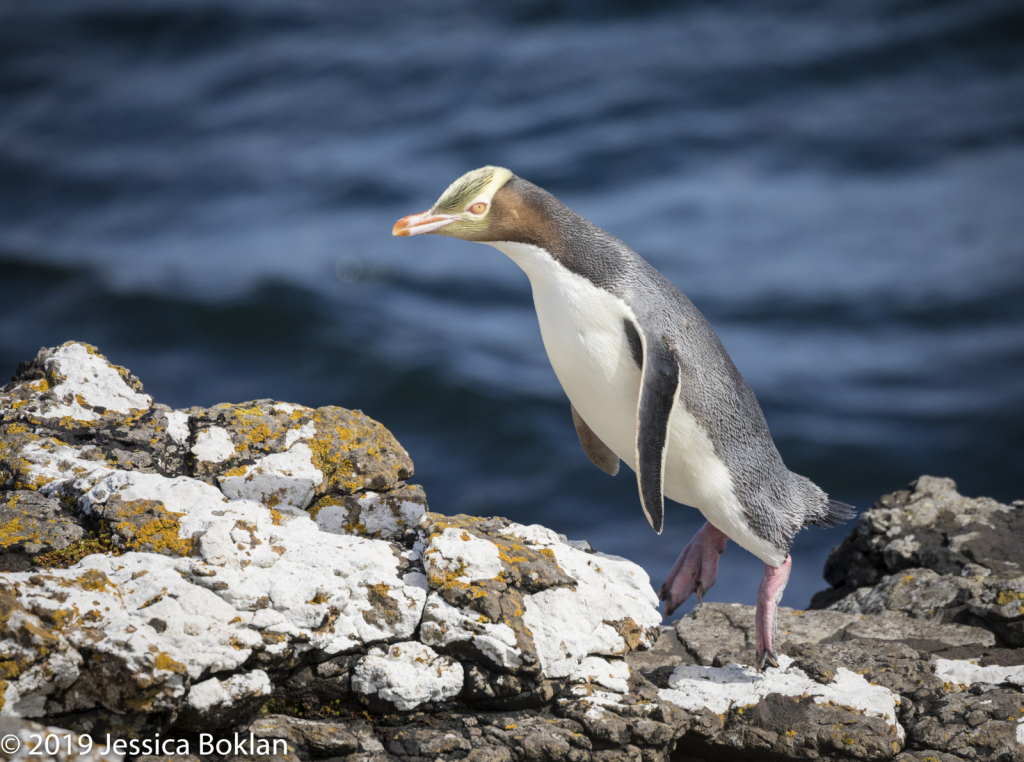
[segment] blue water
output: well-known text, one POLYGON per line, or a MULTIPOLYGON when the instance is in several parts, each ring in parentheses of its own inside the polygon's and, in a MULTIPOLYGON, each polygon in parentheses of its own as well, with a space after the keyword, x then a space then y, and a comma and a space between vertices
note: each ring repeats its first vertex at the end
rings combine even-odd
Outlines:
MULTIPOLYGON (((361 408, 390 427, 409 451, 435 511, 501 514, 526 523, 539 522, 645 565, 656 587, 701 519, 690 509, 669 507, 664 535, 654 536, 639 508, 633 474, 609 478, 588 463, 576 440, 566 401, 544 355, 525 275, 494 249, 448 239, 393 239, 394 219, 427 208, 454 177, 483 164, 507 165, 632 245, 672 279, 706 314, 757 394, 787 465, 859 508, 923 473, 953 476, 964 493, 1024 498, 1024 8, 1017 0, 960 2, 572 2, 517 0, 493 9, 463 0, 389 3, 244 0, 0 0, 0 373, 10 373, 41 346, 85 339, 139 375, 156 399, 178 407, 260 398, 361 408)), ((798 534, 786 604, 803 607, 820 587, 823 559, 847 528, 798 534)), ((762 564, 730 545, 710 600, 753 602, 762 564)))

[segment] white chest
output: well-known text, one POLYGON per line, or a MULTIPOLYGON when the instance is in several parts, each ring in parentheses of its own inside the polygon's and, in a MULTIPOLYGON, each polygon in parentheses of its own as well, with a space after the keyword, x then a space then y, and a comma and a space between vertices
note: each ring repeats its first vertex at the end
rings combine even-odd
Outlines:
MULTIPOLYGON (((518 264, 530 279, 543 342, 552 366, 570 401, 595 434, 627 465, 635 471, 636 418, 642 374, 634 361, 626 336, 624 320, 640 325, 630 307, 622 300, 559 264, 546 251, 531 245, 499 241, 492 244, 518 264)), ((716 454, 708 434, 682 405, 676 405, 670 420, 663 494, 673 500, 698 508, 709 521, 751 552, 776 565, 783 560, 774 558, 778 551, 754 534, 743 516, 742 507, 734 492, 728 468, 716 454)))
POLYGON ((529 276, 542 337, 550 362, 564 390, 575 408, 599 438, 629 466, 634 469, 635 418, 642 374, 632 358, 625 332, 624 319, 636 319, 623 301, 555 262, 545 251, 531 245, 504 242, 493 244, 515 261, 529 276))

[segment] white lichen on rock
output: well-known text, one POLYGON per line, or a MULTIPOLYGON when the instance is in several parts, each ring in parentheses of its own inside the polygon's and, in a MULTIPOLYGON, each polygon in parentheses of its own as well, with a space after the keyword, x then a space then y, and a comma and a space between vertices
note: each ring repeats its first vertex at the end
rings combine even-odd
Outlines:
POLYGON ((263 629, 286 640, 297 639, 329 654, 352 650, 362 644, 410 636, 418 624, 426 595, 420 587, 406 583, 400 575, 400 563, 388 543, 355 537, 343 537, 320 532, 307 513, 285 507, 275 510, 250 500, 227 501, 216 488, 193 479, 121 472, 102 481, 81 499, 84 510, 92 511, 115 495, 120 502, 157 501, 171 514, 179 514, 179 537, 194 539, 196 557, 188 559, 187 576, 198 585, 209 587, 238 611, 255 611, 263 629))
POLYGON ((976 683, 987 683, 996 685, 1005 683, 1024 688, 1024 665, 1014 665, 1010 666, 998 665, 981 666, 968 660, 952 660, 939 658, 934 661, 934 671, 937 676, 946 681, 961 686, 968 687, 976 683))
POLYGON ((323 473, 313 465, 312 452, 306 444, 299 443, 284 452, 264 456, 251 465, 238 468, 240 472, 218 476, 218 483, 223 493, 232 500, 254 500, 270 506, 285 504, 300 509, 307 508, 313 499, 315 487, 323 480, 323 473))
POLYGON ((482 621, 480 615, 472 611, 453 606, 437 593, 431 593, 427 599, 420 636, 424 643, 439 648, 450 648, 459 644, 471 642, 475 650, 495 666, 514 671, 522 666, 522 652, 518 646, 516 633, 508 624, 482 621))
POLYGON ((167 421, 167 433, 170 439, 177 444, 184 445, 188 440, 190 432, 188 423, 189 417, 187 413, 179 411, 170 411, 165 414, 167 421))
POLYGON ((314 518, 322 531, 338 534, 358 534, 379 539, 399 540, 408 532, 417 528, 426 510, 426 502, 421 488, 406 486, 387 493, 370 491, 360 495, 354 495, 337 502, 326 502, 319 507, 314 518))
POLYGON ((587 683, 601 686, 612 692, 624 694, 629 691, 628 681, 630 674, 628 665, 620 659, 607 659, 595 656, 590 656, 581 660, 575 667, 569 677, 571 682, 587 683))
POLYGON ((439 577, 454 577, 455 581, 464 584, 471 584, 478 581, 492 579, 501 574, 504 568, 496 545, 473 535, 459 528, 449 527, 432 536, 428 546, 423 554, 423 562, 428 575, 435 575, 439 577))
POLYGON ((526 597, 523 621, 532 634, 544 673, 551 677, 564 677, 572 674, 580 660, 590 655, 623 655, 635 647, 646 648, 651 645, 649 632, 661 623, 657 597, 644 570, 626 559, 599 553, 586 553, 559 542, 545 541, 545 547, 551 550, 560 568, 576 582, 575 590, 563 587, 546 590, 526 597), (629 622, 637 633, 637 644, 628 644, 622 634, 612 623, 629 622))
POLYGON ((68 445, 54 438, 30 435, 33 439, 25 443, 20 450, 20 455, 27 467, 25 473, 19 475, 19 480, 27 487, 34 488, 47 495, 52 495, 66 490, 81 491, 96 481, 115 472, 101 460, 90 459, 90 453, 95 453, 99 449, 92 445, 76 446, 68 445))
POLYGON ((143 412, 152 406, 152 398, 131 388, 117 370, 101 355, 92 352, 82 343, 70 342, 55 350, 45 364, 46 368, 59 382, 50 386, 50 391, 57 404, 40 411, 39 416, 43 418, 59 418, 67 416, 77 421, 96 421, 102 416, 92 408, 99 408, 124 415, 143 412))
POLYGON ((659 697, 689 711, 708 710, 716 714, 724 714, 730 711, 757 704, 770 694, 796 697, 811 696, 817 704, 829 703, 869 715, 883 718, 895 732, 900 743, 904 738, 904 731, 896 717, 896 708, 900 701, 899 697, 887 688, 871 684, 861 676, 841 667, 837 668, 834 680, 827 685, 816 682, 800 669, 792 666, 793 660, 786 656, 779 655, 779 668, 769 668, 763 675, 752 668, 732 664, 725 667, 689 666, 677 667, 668 679, 669 688, 659 690, 659 697))
POLYGON ((225 461, 235 453, 235 447, 227 430, 223 428, 214 426, 199 433, 191 451, 198 460, 210 463, 219 463, 225 461))
POLYGON ((273 687, 269 677, 263 670, 254 670, 250 672, 234 675, 224 680, 212 678, 193 685, 187 696, 187 702, 190 708, 199 712, 207 712, 220 708, 230 707, 243 700, 271 695, 273 687))
POLYGON ((352 680, 352 689, 365 698, 373 697, 390 704, 400 711, 409 711, 427 702, 445 701, 458 695, 463 686, 464 674, 462 664, 449 657, 440 655, 431 648, 414 640, 394 644, 386 649, 373 648, 356 664, 352 680))

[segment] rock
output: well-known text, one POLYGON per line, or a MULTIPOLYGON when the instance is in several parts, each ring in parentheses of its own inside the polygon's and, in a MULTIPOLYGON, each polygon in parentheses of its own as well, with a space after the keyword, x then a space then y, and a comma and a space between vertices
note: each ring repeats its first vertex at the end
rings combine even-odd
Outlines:
POLYGON ((357 654, 332 657, 319 663, 303 665, 290 674, 285 681, 277 686, 277 695, 283 699, 302 706, 314 709, 324 705, 336 704, 349 698, 351 671, 361 656, 357 654))
POLYGON ((464 674, 462 664, 449 657, 439 655, 431 648, 415 641, 395 643, 386 649, 372 648, 354 667, 351 683, 352 690, 363 700, 369 703, 385 704, 400 711, 409 711, 427 702, 442 702, 457 696, 463 688, 464 674))
POLYGON ((895 762, 962 762, 961 758, 959 757, 934 750, 926 750, 922 751, 904 751, 893 758, 895 762))
POLYGON ((979 665, 967 660, 958 660, 936 659, 934 666, 934 672, 937 677, 964 687, 968 687, 980 683, 997 685, 1006 684, 1024 688, 1024 654, 1021 654, 1021 663, 1012 665, 1000 664, 979 665))
POLYGON ((952 622, 962 617, 970 600, 981 594, 984 588, 980 583, 965 577, 940 574, 930 569, 908 569, 898 574, 884 576, 877 585, 858 589, 830 606, 831 610, 860 614, 875 614, 890 611, 902 612, 912 617, 932 619, 944 622, 952 622))
MULTIPOLYGON (((963 646, 994 647, 996 640, 991 632, 983 628, 914 618, 887 610, 875 616, 868 616, 831 610, 798 611, 781 606, 778 611, 777 649, 784 654, 795 645, 828 643, 858 639, 904 642, 918 649, 940 652, 963 646)), ((706 603, 697 607, 674 624, 679 640, 699 664, 710 665, 727 655, 741 661, 755 648, 754 629, 754 607, 735 604, 706 603)))
POLYGON ((351 495, 328 495, 318 500, 308 511, 322 531, 337 534, 353 534, 361 536, 403 542, 416 531, 427 509, 426 496, 419 485, 404 485, 387 492, 380 493, 372 491, 351 495))
POLYGON ((283 760, 537 762, 702 762, 708 759, 1018 759, 1024 733, 1021 693, 1024 670, 1024 574, 1019 547, 1023 504, 959 497, 951 481, 926 477, 873 507, 830 559, 830 589, 810 612, 780 609, 778 639, 784 670, 752 671, 753 608, 706 603, 664 628, 649 581, 640 567, 545 529, 501 519, 432 514, 422 488, 407 483, 413 463, 387 430, 355 410, 305 407, 267 400, 174 411, 146 397, 138 380, 84 344, 42 350, 0 393, 0 584, 0 718, 20 734, 34 717, 100 739, 173 739, 186 747, 128 749, 137 759, 283 760), (200 749, 201 734, 224 742, 216 750, 200 749))
POLYGON ((923 706, 917 717, 907 726, 911 744, 917 749, 933 749, 965 759, 990 760, 1000 759, 1009 762, 1021 762, 1024 758, 1024 698, 1019 691, 996 689, 977 693, 955 693, 943 696, 923 706))
POLYGON ((227 727, 246 720, 265 703, 265 699, 272 693, 273 687, 267 673, 261 670, 245 673, 240 673, 223 680, 213 677, 192 685, 179 718, 179 727, 190 730, 208 730, 227 727))
MULTIPOLYGON (((794 665, 792 659, 780 655, 780 668, 772 668, 761 674, 752 668, 733 665, 722 667, 688 666, 677 667, 668 681, 669 687, 659 691, 659 697, 695 714, 708 713, 722 717, 721 725, 711 737, 718 746, 748 747, 753 732, 765 752, 781 756, 791 755, 796 749, 810 749, 824 755, 846 749, 865 759, 886 759, 903 746, 904 730, 897 720, 898 695, 883 687, 873 685, 859 675, 840 666, 828 683, 816 681, 794 665)), ((711 740, 706 737, 690 748, 699 754, 711 740)))
POLYGON ((258 739, 265 739, 271 742, 271 748, 280 751, 280 744, 273 744, 273 739, 279 739, 287 742, 289 753, 293 753, 296 748, 308 749, 318 757, 326 757, 356 753, 360 750, 369 734, 367 722, 351 723, 347 726, 337 723, 302 719, 280 715, 269 715, 256 720, 247 729, 258 739))
MULTIPOLYGON (((176 563, 185 577, 198 587, 210 590, 241 613, 247 625, 263 632, 268 651, 280 650, 296 639, 329 655, 349 651, 363 644, 410 636, 418 624, 427 591, 420 575, 402 575, 401 559, 386 542, 321 533, 306 513, 292 509, 272 509, 251 501, 229 501, 212 486, 188 478, 168 479, 156 475, 118 474, 103 480, 81 498, 84 510, 103 514, 112 501, 120 505, 159 503, 167 513, 177 515, 179 537, 190 538, 176 546, 165 545, 157 548, 174 553, 184 551, 196 557, 176 563)), ((162 523, 149 531, 155 535, 164 530, 162 523)), ((115 524, 115 533, 125 531, 115 524)))
POLYGON ((1024 504, 1003 505, 987 498, 970 499, 957 494, 953 480, 922 476, 905 491, 886 496, 861 516, 856 529, 830 554, 825 575, 834 588, 815 595, 811 608, 827 607, 836 610, 869 614, 896 610, 920 618, 967 622, 987 628, 1002 642, 1015 648, 1024 645, 1024 504))
POLYGON ((31 567, 34 556, 65 548, 85 537, 86 533, 59 501, 30 490, 0 492, 0 571, 22 571, 31 567))
POLYGON ((972 563, 996 574, 1015 576, 1023 571, 1021 564, 1024 557, 1024 512, 987 498, 969 499, 957 493, 953 480, 923 476, 909 486, 908 490, 885 496, 868 511, 862 514, 856 528, 832 554, 826 564, 825 577, 833 587, 852 591, 859 587, 877 584, 884 575, 915 568, 929 568, 941 574, 959 574, 972 563))
MULTIPOLYGON (((409 637, 418 625, 427 590, 422 574, 410 573, 404 550, 381 541, 321 533, 307 514, 283 501, 273 508, 241 497, 247 487, 227 486, 234 500, 214 487, 184 476, 170 478, 158 472, 170 461, 187 468, 185 445, 194 450, 204 413, 171 411, 139 397, 141 386, 83 345, 69 345, 42 353, 0 397, 0 461, 7 486, 34 488, 4 493, 5 546, 13 553, 46 549, 38 537, 60 545, 84 536, 83 520, 105 525, 124 556, 89 556, 70 570, 3 575, 0 587, 4 601, 0 630, 16 650, 0 653, 0 711, 30 716, 75 715, 88 724, 96 711, 151 717, 139 727, 165 728, 180 712, 182 727, 216 727, 236 721, 268 695, 272 686, 263 671, 235 673, 248 658, 270 669, 290 668, 307 653, 318 654, 317 663, 376 642, 409 637), (99 384, 99 390, 79 387, 74 402, 45 391, 86 365, 90 370, 82 384, 99 384), (28 509, 47 521, 41 533, 29 531, 28 509), (111 402, 115 391, 137 408, 111 402), (265 676, 253 690, 252 675, 265 676)), ((304 439, 322 420, 334 426, 332 436, 351 442, 352 474, 367 474, 387 487, 412 470, 403 466, 404 453, 383 428, 359 415, 333 409, 303 422, 302 408, 277 405, 274 414, 296 424, 282 425, 281 447, 313 452, 304 439), (374 452, 386 450, 383 465, 374 472, 374 452), (356 421, 352 432, 341 431, 343 420, 356 421)), ((266 504, 287 493, 295 475, 280 469, 252 488, 266 504)), ((251 446, 259 437, 259 425, 236 410, 230 416, 251 446)))
POLYGON ((0 426, 0 487, 12 490, 36 490, 48 495, 59 495, 64 489, 73 493, 87 489, 97 480, 114 472, 101 449, 93 444, 78 446, 70 445, 40 427, 36 433, 20 423, 2 422, 0 426))
POLYGON ((347 495, 366 490, 390 491, 412 476, 412 463, 405 451, 384 427, 359 412, 332 407, 314 409, 266 400, 218 405, 190 417, 190 427, 195 433, 192 448, 192 475, 210 481, 216 479, 226 494, 238 498, 257 499, 271 507, 283 502, 302 508, 308 507, 313 497, 328 494, 347 495))
POLYGON ((479 661, 493 670, 529 674, 543 673, 546 678, 568 678, 589 655, 622 656, 635 649, 650 648, 658 634, 657 601, 645 572, 625 559, 574 549, 553 532, 540 526, 527 527, 498 519, 484 520, 461 516, 448 518, 429 513, 424 519, 427 538, 422 555, 426 575, 432 591, 425 610, 421 638, 439 651, 479 661))
POLYGON ((39 760, 52 760, 59 762, 123 762, 123 753, 104 753, 107 745, 94 742, 89 736, 83 736, 66 729, 50 725, 45 725, 7 715, 0 714, 0 759, 12 762, 35 762, 39 760))
POLYGON ((0 414, 6 420, 16 420, 36 425, 51 426, 69 431, 127 422, 147 412, 153 404, 152 398, 144 394, 141 383, 124 368, 111 364, 90 345, 68 341, 56 349, 42 349, 34 360, 19 366, 12 382, 3 388, 5 395, 0 404, 0 414))

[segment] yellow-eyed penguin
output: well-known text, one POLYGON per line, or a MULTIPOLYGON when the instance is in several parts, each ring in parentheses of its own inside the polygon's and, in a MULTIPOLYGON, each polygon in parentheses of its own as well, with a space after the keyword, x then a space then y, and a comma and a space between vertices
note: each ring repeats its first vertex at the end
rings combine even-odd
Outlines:
POLYGON ((573 420, 585 452, 600 469, 614 476, 620 459, 636 471, 642 508, 655 531, 663 531, 664 496, 699 509, 707 521, 679 556, 660 592, 668 616, 695 591, 699 601, 715 581, 719 556, 730 538, 766 563, 758 593, 756 617, 757 666, 778 665, 775 651, 776 611, 791 570, 790 543, 796 532, 808 525, 829 526, 855 515, 851 507, 832 500, 809 479, 788 471, 778 453, 757 400, 704 317, 672 283, 624 243, 566 207, 551 194, 503 168, 490 166, 472 171, 455 181, 428 211, 400 219, 392 230, 397 237, 434 233, 492 245, 510 257, 529 276, 543 340, 551 364, 570 401, 573 420))

